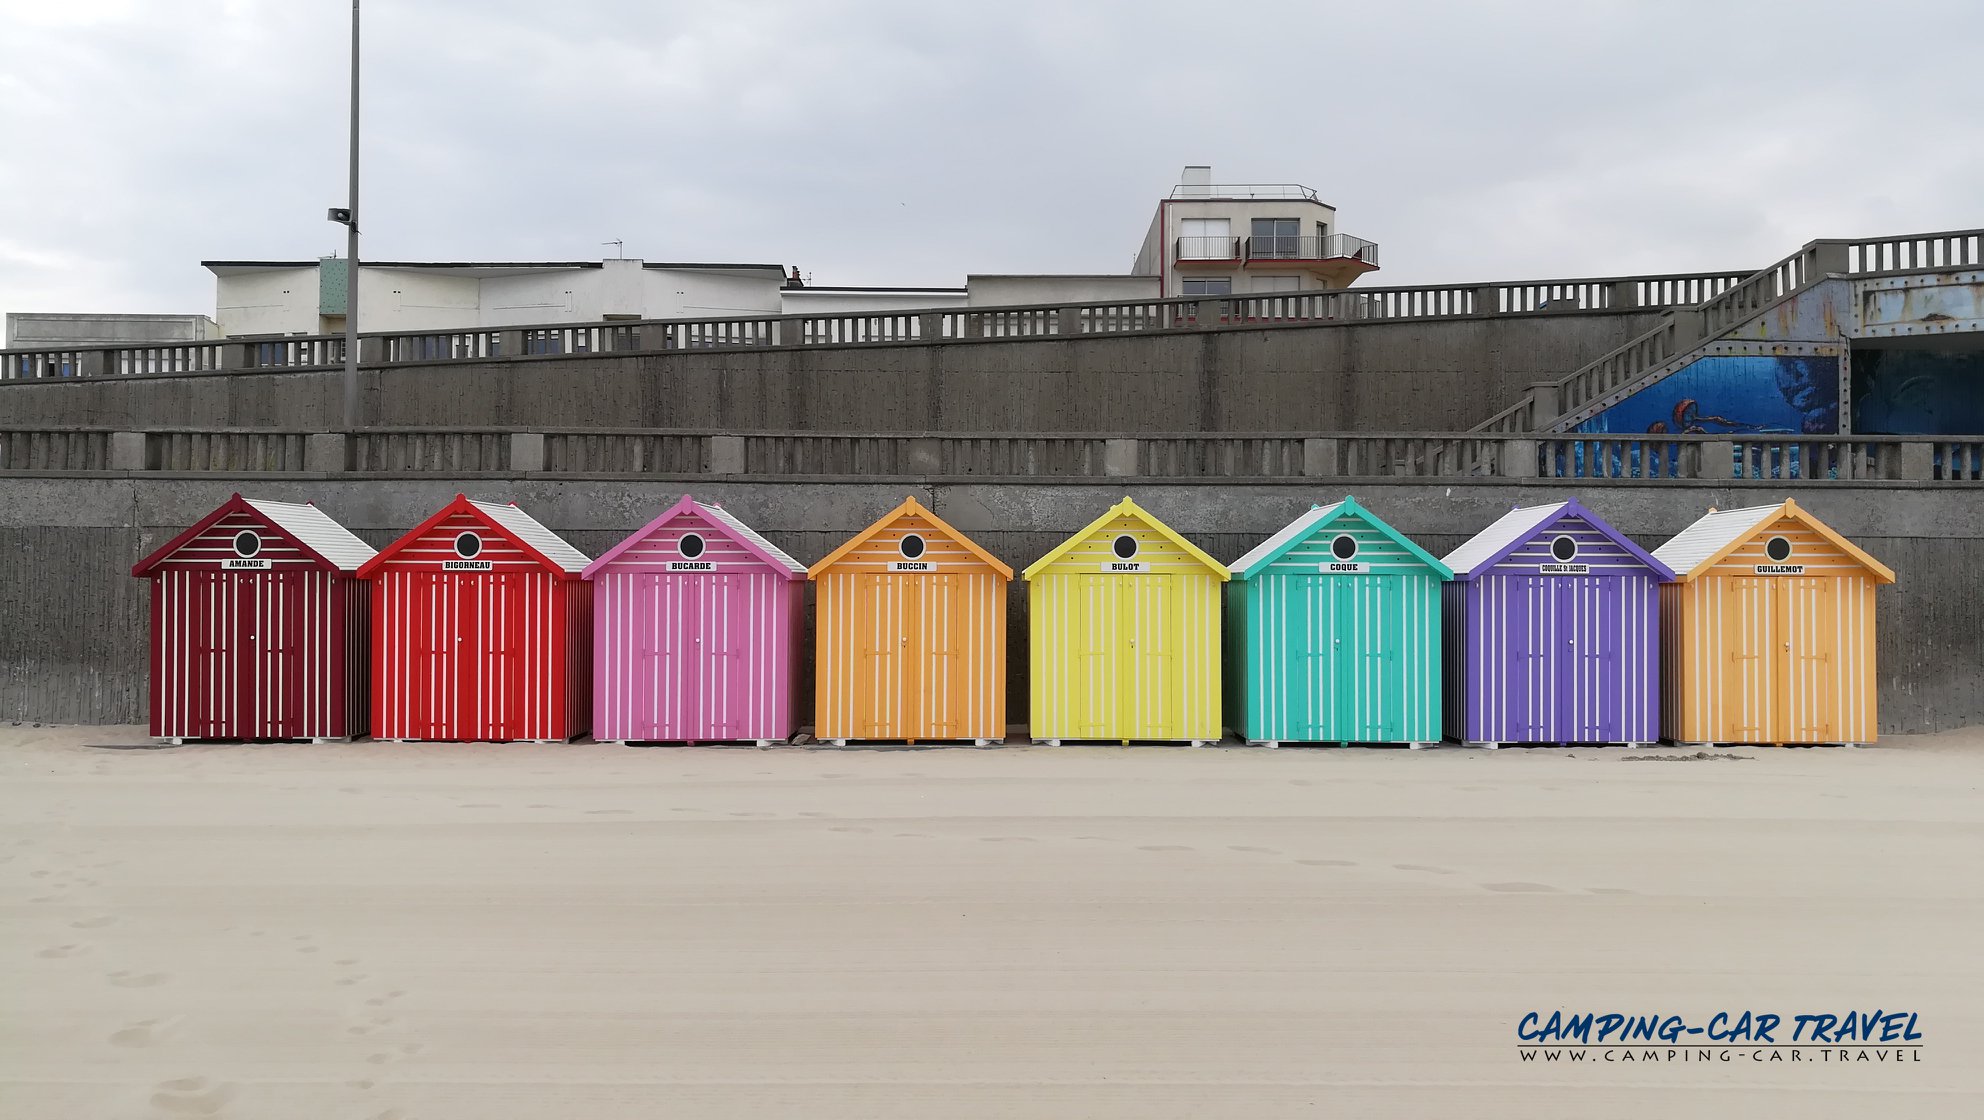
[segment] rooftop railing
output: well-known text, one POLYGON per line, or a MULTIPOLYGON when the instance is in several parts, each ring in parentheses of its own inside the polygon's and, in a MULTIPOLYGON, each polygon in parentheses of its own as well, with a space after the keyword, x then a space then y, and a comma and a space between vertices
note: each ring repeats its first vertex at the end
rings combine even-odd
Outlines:
POLYGON ((1175 186, 1169 196, 1172 199, 1196 200, 1217 199, 1262 200, 1302 200, 1319 203, 1319 198, 1315 189, 1299 184, 1200 184, 1182 183, 1175 186))

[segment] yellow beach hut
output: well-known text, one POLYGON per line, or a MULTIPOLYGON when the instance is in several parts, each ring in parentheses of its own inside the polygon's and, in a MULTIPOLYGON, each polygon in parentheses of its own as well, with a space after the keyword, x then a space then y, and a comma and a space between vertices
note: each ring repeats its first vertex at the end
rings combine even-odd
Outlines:
POLYGON ((1790 499, 1773 505, 1709 512, 1652 554, 1676 573, 1676 582, 1660 587, 1661 650, 1664 661, 1663 735, 1680 743, 1868 743, 1877 737, 1875 650, 1875 588, 1896 581, 1892 571, 1790 499))
POLYGON ((1031 736, 1035 742, 1088 741, 1189 741, 1200 745, 1221 739, 1221 585, 1229 578, 1227 569, 1127 497, 1023 572, 1030 587, 1031 736))

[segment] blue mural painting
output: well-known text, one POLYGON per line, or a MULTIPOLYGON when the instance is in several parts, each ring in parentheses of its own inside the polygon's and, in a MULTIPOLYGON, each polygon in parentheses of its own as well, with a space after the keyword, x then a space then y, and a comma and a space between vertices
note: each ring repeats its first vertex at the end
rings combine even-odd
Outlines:
MULTIPOLYGON (((1830 356, 1711 356, 1697 360, 1675 374, 1636 393, 1576 427, 1575 432, 1595 434, 1798 434, 1815 435, 1836 434, 1839 425, 1838 358, 1830 356)), ((1612 445, 1609 475, 1617 477, 1673 477, 1678 464, 1678 449, 1628 444, 1612 445)), ((1583 447, 1571 448, 1575 461, 1556 464, 1555 474, 1584 476, 1583 447)), ((1796 471, 1795 453, 1789 469, 1796 471)))
POLYGON ((1827 356, 1711 356, 1697 360, 1675 374, 1636 393, 1580 425, 1578 432, 1622 434, 1683 434, 1766 433, 1833 434, 1839 430, 1838 358, 1827 356))

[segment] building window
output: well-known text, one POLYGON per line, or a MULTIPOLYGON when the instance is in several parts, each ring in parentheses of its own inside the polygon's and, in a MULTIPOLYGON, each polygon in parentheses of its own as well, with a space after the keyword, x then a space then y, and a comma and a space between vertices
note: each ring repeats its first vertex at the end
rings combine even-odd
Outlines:
POLYGON ((1229 219, 1181 219, 1177 257, 1182 260, 1226 260, 1234 258, 1235 249, 1229 219))
POLYGON ((1253 278, 1252 286, 1255 293, 1274 293, 1295 292, 1301 290, 1301 278, 1294 276, 1258 276, 1253 278))
POLYGON ((1111 548, 1113 553, 1118 559, 1126 561, 1134 559, 1139 550, 1139 543, 1136 537, 1130 534, 1122 534, 1113 539, 1111 548))
POLYGON ((706 544, 704 538, 698 533, 687 533, 678 540, 677 551, 684 559, 693 560, 700 558, 706 550, 706 544))
POLYGON ((1251 221, 1250 256, 1256 258, 1294 258, 1300 255, 1300 220, 1295 218, 1256 218, 1251 221))
POLYGON ((1221 296, 1230 295, 1232 290, 1232 282, 1230 277, 1190 277, 1182 279, 1182 294, 1188 296, 1221 296))

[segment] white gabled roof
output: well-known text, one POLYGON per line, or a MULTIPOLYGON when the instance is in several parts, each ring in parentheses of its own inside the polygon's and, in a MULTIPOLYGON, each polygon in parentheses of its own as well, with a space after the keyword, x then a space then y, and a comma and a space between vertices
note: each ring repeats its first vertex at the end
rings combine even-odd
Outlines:
POLYGON ((1475 567, 1495 557, 1532 534, 1541 525, 1566 508, 1568 501, 1548 505, 1513 509, 1443 558, 1443 562, 1457 575, 1471 573, 1475 567))
POLYGON ((313 505, 242 498, 248 505, 341 571, 354 572, 376 554, 376 550, 313 505))
POLYGON ((1719 553, 1731 543, 1783 512, 1782 502, 1771 505, 1710 512, 1653 551, 1652 555, 1679 575, 1685 575, 1719 553))
POLYGON ((707 516, 717 521, 741 538, 745 539, 796 574, 806 574, 807 568, 728 512, 719 506, 696 502, 697 509, 707 516))
POLYGON ((521 541, 567 572, 580 573, 590 563, 590 559, 513 504, 488 502, 470 499, 471 504, 521 541))
POLYGON ((1317 506, 1306 512, 1231 564, 1228 569, 1231 574, 1240 576, 1276 552, 1290 542, 1298 539, 1315 526, 1333 515, 1343 503, 1339 502, 1324 506, 1317 506))

